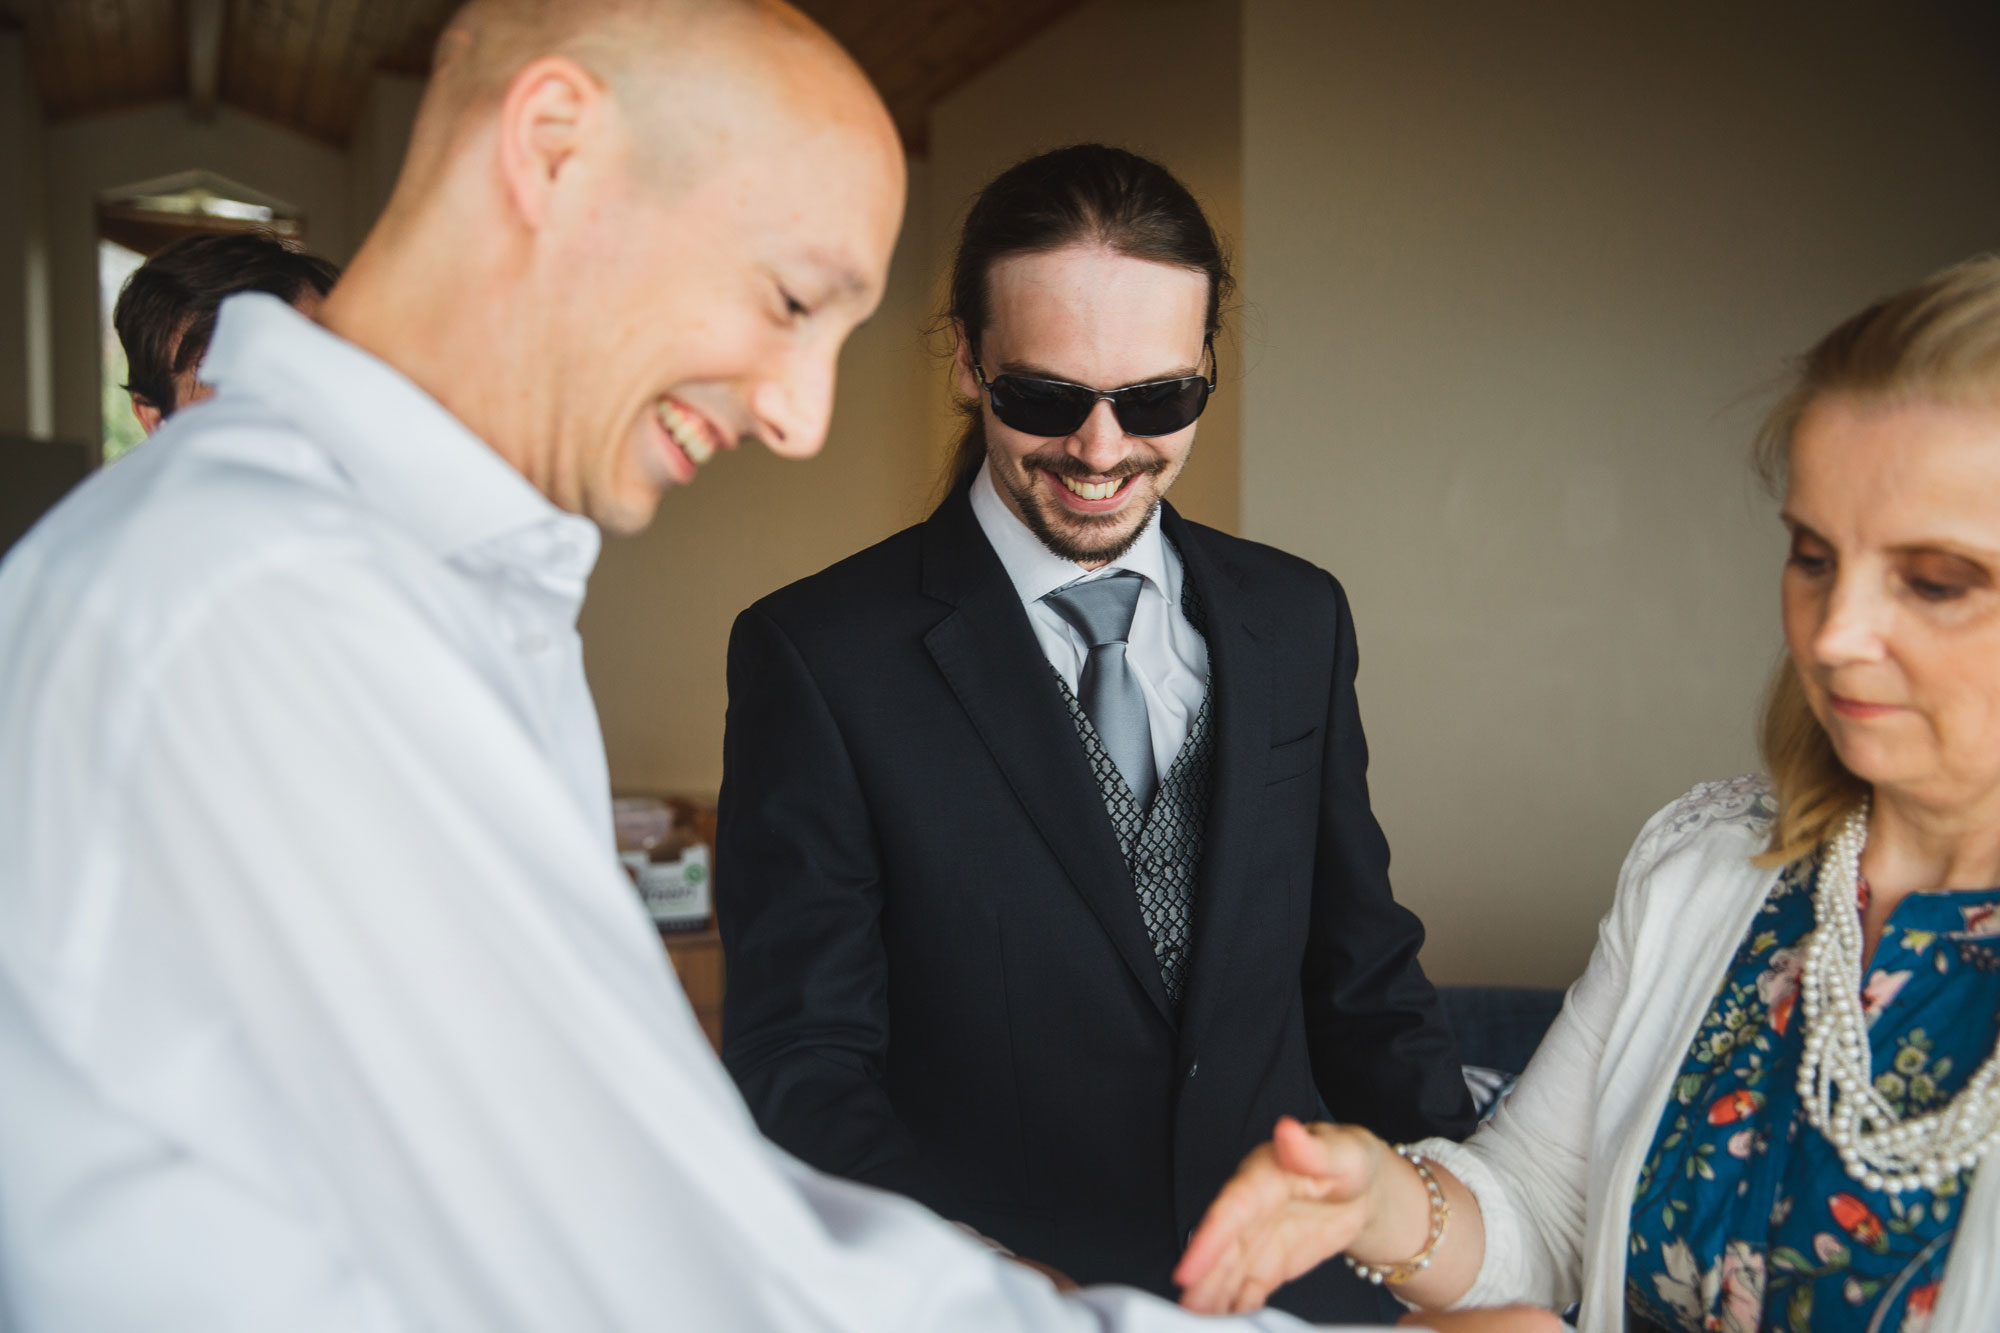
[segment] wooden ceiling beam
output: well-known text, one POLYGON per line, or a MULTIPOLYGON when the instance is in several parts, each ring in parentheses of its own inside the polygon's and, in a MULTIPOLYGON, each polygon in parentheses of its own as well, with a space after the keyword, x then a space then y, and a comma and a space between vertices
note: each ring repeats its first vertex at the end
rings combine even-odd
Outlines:
MULTIPOLYGON (((53 121, 185 93, 199 118, 222 102, 337 146, 347 142, 376 72, 425 74, 432 45, 457 0, 0 0, 0 22, 10 17, 24 26, 44 110, 53 121)), ((798 0, 846 46, 881 91, 910 151, 923 153, 930 112, 934 104, 1077 6, 1082 0, 798 0)))
POLYGON ((188 99, 195 120, 212 119, 216 103, 221 64, 224 6, 224 0, 184 0, 186 8, 188 99))

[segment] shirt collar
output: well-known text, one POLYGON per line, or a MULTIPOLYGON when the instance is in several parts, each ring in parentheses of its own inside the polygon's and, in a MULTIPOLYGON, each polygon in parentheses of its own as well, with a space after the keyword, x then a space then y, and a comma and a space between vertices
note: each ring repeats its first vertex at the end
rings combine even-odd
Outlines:
POLYGON ((1101 577, 1113 570, 1126 570, 1145 577, 1172 605, 1177 597, 1177 579, 1172 578, 1157 508, 1130 549, 1102 570, 1085 572, 1076 563, 1050 551, 1001 498, 992 479, 989 463, 983 463, 971 486, 969 498, 974 514, 1024 603, 1032 605, 1048 593, 1084 578, 1101 577))
POLYGON ((203 378, 217 387, 219 396, 247 393, 287 419, 334 460, 368 502, 440 555, 454 555, 530 528, 555 529, 562 539, 554 545, 587 574, 601 543, 594 523, 556 508, 500 455, 397 369, 312 321, 276 296, 245 292, 224 300, 203 365, 203 378))

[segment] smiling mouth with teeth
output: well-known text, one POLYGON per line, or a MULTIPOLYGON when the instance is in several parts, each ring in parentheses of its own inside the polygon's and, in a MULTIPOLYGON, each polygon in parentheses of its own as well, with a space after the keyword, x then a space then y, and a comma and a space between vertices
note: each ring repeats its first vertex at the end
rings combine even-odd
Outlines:
POLYGON ((1086 482, 1058 474, 1052 474, 1068 490, 1086 500, 1101 500, 1111 498, 1130 480, 1129 476, 1103 482, 1086 482))
POLYGON ((696 466, 702 466, 714 456, 715 446, 708 429, 703 421, 682 409, 670 399, 662 399, 656 409, 656 417, 662 427, 696 466))

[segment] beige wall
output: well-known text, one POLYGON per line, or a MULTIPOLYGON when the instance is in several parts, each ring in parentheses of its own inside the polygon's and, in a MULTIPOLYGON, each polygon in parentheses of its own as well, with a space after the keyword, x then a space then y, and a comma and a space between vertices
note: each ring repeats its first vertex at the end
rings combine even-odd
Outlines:
POLYGON ((1695 781, 1752 768, 1754 702, 1779 645, 1773 614, 1781 543, 1771 509, 1747 480, 1744 446, 1784 359, 1870 296, 2000 241, 2000 107, 1989 49, 1967 44, 1927 6, 1772 6, 1610 6, 1573 0, 1524 5, 1245 0, 1244 208, 1247 293, 1264 346, 1246 395, 1243 506, 1246 533, 1323 562, 1346 582, 1358 619, 1376 806, 1395 848, 1397 889, 1431 924, 1430 967, 1444 979, 1565 982, 1580 969, 1628 842, 1646 815, 1695 781))
MULTIPOLYGON (((1112 143, 1160 160, 1188 183, 1231 248, 1242 235, 1240 34, 1241 0, 1094 0, 1044 32, 939 104, 931 119, 932 198, 927 222, 941 266, 949 262, 951 243, 973 195, 1004 168, 1039 151, 1088 139, 1112 143)), ((1239 519, 1239 467, 1242 357, 1233 330, 1219 349, 1224 387, 1202 417, 1194 455, 1170 498, 1188 517, 1235 532, 1239 519)), ((940 372, 935 389, 940 438, 951 434, 945 379, 940 372)))
POLYGON ((386 204, 395 185, 426 81, 422 78, 378 73, 371 81, 352 132, 348 150, 348 234, 352 248, 358 248, 386 204))
POLYGON ((68 439, 99 439, 99 346, 95 203, 100 194, 184 170, 205 169, 282 199, 305 213, 309 247, 343 263, 349 256, 348 166, 345 153, 223 105, 208 122, 195 122, 181 103, 164 103, 56 124, 47 130, 48 197, 56 433, 68 439))
MULTIPOLYGON (((736 614, 761 596, 872 544, 923 517, 935 478, 927 403, 937 369, 924 353, 920 329, 930 309, 923 227, 905 227, 892 267, 889 288, 879 311, 850 340, 841 357, 835 410, 826 447, 810 461, 785 461, 757 447, 712 461, 690 488, 669 494, 651 528, 640 538, 608 540, 581 619, 588 674, 598 705, 615 789, 713 792, 720 785, 727 634, 736 614)), ((912 173, 910 215, 921 219, 926 205, 926 174, 920 164, 912 173)))

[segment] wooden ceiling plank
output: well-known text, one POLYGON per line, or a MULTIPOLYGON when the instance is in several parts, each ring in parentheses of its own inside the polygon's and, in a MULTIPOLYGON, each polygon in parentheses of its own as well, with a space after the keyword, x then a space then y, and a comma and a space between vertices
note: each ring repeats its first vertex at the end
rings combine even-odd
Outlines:
POLYGON ((75 69, 85 57, 73 49, 71 24, 62 20, 68 12, 55 5, 55 0, 23 0, 17 12, 26 31, 30 57, 44 114, 52 119, 59 119, 79 100, 75 82, 75 69))
POLYGON ((176 21, 176 11, 182 6, 174 0, 124 0, 127 18, 127 28, 135 66, 136 95, 147 102, 182 96, 186 89, 185 32, 176 21))
POLYGON ((366 80, 372 60, 360 65, 356 58, 363 37, 364 0, 321 0, 321 20, 305 77, 297 114, 299 124, 317 137, 343 143, 352 129, 351 93, 355 83, 366 80))
POLYGON ((256 70, 251 72, 251 82, 256 91, 258 113, 271 120, 279 120, 278 107, 283 78, 282 63, 290 16, 285 0, 252 0, 252 6, 260 15, 258 41, 259 62, 256 70))
MULTIPOLYGON (((203 103, 212 97, 338 145, 348 141, 377 70, 423 75, 433 45, 456 0, 0 0, 0 17, 13 12, 28 30, 37 83, 52 118, 196 88, 203 103), (211 32, 220 14, 220 52, 211 82, 188 45, 191 31, 211 32)), ((911 148, 919 148, 934 104, 1076 8, 1081 0, 803 0, 804 8, 842 42, 876 83, 911 148)))
POLYGON ((913 24, 884 50, 881 58, 884 75, 877 81, 886 96, 898 98, 914 95, 921 99, 930 96, 935 69, 941 65, 948 68, 987 63, 980 39, 984 34, 967 31, 950 17, 933 11, 922 24, 913 24))
POLYGON ((221 101, 246 110, 254 109, 250 103, 245 72, 249 68, 254 39, 253 23, 248 12, 248 0, 225 0, 225 8, 220 65, 218 71, 218 96, 221 101))
POLYGON ((988 48, 996 42, 1011 48, 997 18, 972 7, 931 7, 906 15, 903 21, 885 28, 879 35, 876 53, 892 86, 908 86, 915 66, 945 61, 957 62, 982 60, 988 48))
POLYGON ((126 0, 103 0, 106 19, 106 35, 109 43, 117 53, 117 70, 114 89, 106 101, 130 103, 142 99, 144 74, 132 28, 131 17, 126 0))
POLYGON ((197 119, 206 120, 213 116, 219 88, 225 9, 224 0, 184 0, 186 19, 186 61, 188 98, 192 112, 197 119))
POLYGON ((285 19, 271 102, 273 118, 292 128, 302 128, 299 114, 312 61, 312 53, 327 7, 326 0, 286 0, 282 7, 285 19))
POLYGON ((242 109, 267 118, 271 117, 269 91, 275 56, 273 26, 277 19, 270 0, 235 0, 225 34, 222 97, 242 109))
POLYGON ((912 7, 908 0, 806 0, 799 7, 839 41, 859 63, 867 64, 862 55, 887 26, 909 13, 912 7))
POLYGON ((416 0, 410 4, 394 6, 397 19, 393 28, 384 26, 381 43, 382 55, 377 62, 377 69, 409 76, 428 77, 432 54, 437 41, 457 5, 456 0, 416 0))
POLYGON ((116 45, 119 74, 115 76, 115 90, 108 100, 130 103, 145 100, 149 85, 148 71, 142 58, 138 36, 135 32, 131 10, 132 0, 104 0, 108 21, 107 34, 116 45))
POLYGON ((86 64, 78 84, 86 105, 104 105, 115 98, 117 83, 115 79, 118 52, 115 37, 108 30, 113 16, 106 13, 107 0, 83 0, 73 10, 79 21, 79 31, 86 53, 86 64))

